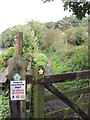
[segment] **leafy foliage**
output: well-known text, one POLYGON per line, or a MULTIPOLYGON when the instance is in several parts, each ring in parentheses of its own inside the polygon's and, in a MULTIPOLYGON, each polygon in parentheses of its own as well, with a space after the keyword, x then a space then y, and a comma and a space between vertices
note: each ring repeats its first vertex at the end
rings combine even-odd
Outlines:
MULTIPOLYGON (((50 52, 46 55, 50 58, 51 62, 51 73, 54 74, 58 74, 68 72, 79 71, 83 70, 87 69, 85 70, 89 69, 88 62, 88 46, 84 45, 80 46, 73 46, 73 49, 71 45, 69 49, 69 51, 67 48, 66 53, 65 51, 62 56, 62 53, 62 52, 58 54, 57 54, 54 52, 50 52), (60 59, 59 57, 60 55, 60 59)), ((60 89, 64 91, 78 89, 78 88, 82 88, 86 86, 88 86, 88 79, 85 79, 81 80, 76 80, 71 82, 71 81, 61 83, 57 83, 60 89)), ((75 101, 77 100, 79 96, 77 94, 75 97, 74 95, 74 99, 75 101)), ((86 98, 85 96, 84 101, 87 101, 87 97, 86 98)))
MULTIPOLYGON (((87 0, 72 0, 74 1, 70 0, 62 0, 64 3, 64 10, 68 10, 69 8, 70 13, 72 11, 74 15, 77 15, 75 16, 79 19, 83 19, 81 18, 85 17, 86 14, 88 14, 89 16, 90 12, 90 2, 87 2, 87 0)), ((42 0, 43 2, 44 3, 53 1, 55 0, 42 0)))
POLYGON ((66 38, 68 43, 75 45, 81 45, 82 43, 86 43, 88 39, 88 35, 85 28, 81 26, 80 26, 76 28, 72 27, 66 30, 66 34, 67 38, 66 38))
MULTIPOLYGON (((51 61, 51 70, 52 74, 69 72, 72 71, 83 70, 88 69, 88 48, 86 44, 87 44, 87 30, 86 32, 88 25, 87 18, 80 20, 74 19, 76 18, 72 16, 68 18, 66 17, 62 20, 55 23, 51 22, 49 23, 41 24, 37 22, 33 21, 24 26, 16 26, 3 32, 2 35, 3 35, 3 39, 0 38, 0 43, 2 40, 3 46, 1 47, 8 47, 8 45, 12 47, 10 49, 9 47, 7 54, 1 54, 0 57, 0 62, 1 60, 2 64, 0 67, 2 66, 1 71, 2 72, 4 71, 7 66, 7 61, 8 59, 16 54, 15 51, 16 46, 15 42, 15 38, 12 45, 12 37, 14 38, 16 37, 18 32, 21 31, 23 32, 23 57, 29 61, 32 56, 33 60, 33 66, 36 65, 42 65, 45 69, 48 59, 48 57, 51 61)), ((83 86, 87 86, 88 83, 87 80, 81 80, 79 81, 69 82, 61 84, 59 84, 61 90, 70 90, 83 87, 83 86)), ((0 97, 0 102, 2 101, 3 103, 3 105, 1 105, 1 109, 0 114, 2 111, 2 116, 1 114, 0 118, 4 119, 4 118, 8 117, 9 113, 8 108, 9 108, 8 101, 9 97, 8 96, 8 90, 1 94, 0 97), (3 102, 1 99, 3 98, 3 102), (4 114, 6 113, 7 115, 4 114)))
POLYGON ((9 89, 7 85, 7 89, 5 91, 4 90, 0 96, 0 120, 6 119, 7 117, 8 119, 10 115, 9 110, 9 89))
POLYGON ((47 28, 48 29, 59 29, 63 31, 64 31, 70 28, 71 27, 75 27, 84 26, 88 26, 88 17, 84 18, 81 20, 77 19, 76 17, 72 15, 73 16, 67 17, 65 16, 63 19, 56 22, 49 22, 45 23, 45 25, 47 28))
POLYGON ((5 30, 2 34, 0 38, 0 44, 1 42, 0 47, 5 48, 7 48, 15 45, 15 37, 19 31, 20 30, 16 30, 15 27, 12 29, 9 28, 5 30))
POLYGON ((0 75, 3 73, 8 65, 8 59, 16 55, 15 48, 14 47, 10 47, 7 51, 7 53, 4 53, 0 54, 0 60, 1 64, 0 75))
POLYGON ((48 53, 47 55, 51 60, 52 65, 51 68, 51 72, 55 74, 56 72, 56 74, 59 73, 57 74, 67 72, 73 71, 71 72, 76 71, 78 71, 88 69, 88 47, 85 45, 81 46, 80 46, 72 48, 71 45, 69 49, 70 49, 69 51, 67 48, 67 52, 65 52, 64 51, 63 56, 61 52, 61 56, 55 53, 48 53))
POLYGON ((7 66, 7 55, 3 53, 3 54, 0 55, 0 59, 1 65, 0 74, 1 76, 2 72, 4 72, 4 71, 7 66))
POLYGON ((23 53, 32 52, 32 53, 38 51, 39 50, 42 43, 43 43, 44 37, 43 38, 44 34, 44 29, 43 31, 44 27, 44 26, 37 22, 31 21, 33 22, 28 23, 25 27, 24 25, 24 29, 21 31, 24 33, 23 38, 23 53))
POLYGON ((80 80, 70 81, 63 83, 58 84, 60 88, 61 89, 65 91, 67 90, 71 90, 81 88, 87 86, 88 86, 88 79, 83 79, 85 80, 80 80))
POLYGON ((36 22, 32 21, 30 24, 32 28, 32 29, 34 32, 34 36, 37 37, 37 43, 40 48, 41 44, 43 44, 44 35, 44 31, 45 27, 44 25, 39 23, 40 22, 36 22))
POLYGON ((14 47, 10 47, 7 52, 7 58, 8 58, 12 57, 16 55, 16 52, 14 47))
POLYGON ((44 37, 45 40, 43 45, 42 46, 42 50, 47 49, 45 50, 49 51, 51 47, 51 50, 55 51, 54 50, 54 45, 53 47, 54 41, 57 41, 55 40, 60 39, 59 33, 61 35, 59 30, 51 29, 47 29, 45 32, 45 39, 44 37))
MULTIPOLYGON (((14 47, 12 46, 16 47, 16 36, 18 36, 18 34, 21 30, 23 33, 23 54, 24 54, 31 51, 32 52, 36 51, 36 48, 38 52, 38 50, 42 50, 47 48, 47 44, 48 46, 48 47, 52 45, 54 40, 56 39, 56 36, 58 36, 58 33, 55 32, 58 32, 58 29, 64 31, 70 29, 68 28, 72 28, 73 31, 75 27, 76 29, 77 27, 77 31, 80 26, 83 26, 81 29, 80 29, 82 33, 82 29, 83 29, 85 33, 85 30, 84 29, 89 29, 87 28, 89 27, 85 28, 83 28, 84 26, 88 26, 88 22, 88 18, 85 18, 81 20, 76 19, 74 16, 70 16, 72 17, 66 17, 59 21, 55 22, 50 22, 43 24, 34 21, 30 22, 24 26, 16 26, 10 29, 10 28, 4 31, 0 36, 0 45, 2 48, 5 47, 3 48, 14 47)), ((85 34, 86 36, 86 33, 85 34)))
POLYGON ((53 29, 51 28, 55 29, 56 23, 54 22, 46 22, 45 25, 48 29, 53 29))
POLYGON ((34 66, 35 64, 38 65, 43 66, 45 69, 48 61, 48 60, 45 54, 41 53, 34 53, 32 57, 33 57, 33 61, 32 65, 34 66))
POLYGON ((80 2, 76 1, 77 2, 73 1, 75 2, 68 2, 68 0, 64 0, 67 2, 64 2, 64 10, 65 10, 69 9, 70 13, 72 10, 73 14, 75 14, 78 19, 83 19, 81 18, 85 17, 86 14, 88 14, 89 16, 90 12, 90 8, 89 10, 90 6, 90 3, 89 2, 85 2, 84 0, 84 2, 80 2))
POLYGON ((18 36, 18 34, 21 30, 23 33, 23 53, 30 52, 30 50, 33 52, 40 49, 41 44, 43 44, 44 36, 44 32, 45 26, 44 26, 38 22, 35 22, 33 21, 24 26, 16 26, 10 29, 10 28, 4 31, 1 35, 0 40, 0 44, 2 48, 15 47, 16 47, 16 36, 18 36))

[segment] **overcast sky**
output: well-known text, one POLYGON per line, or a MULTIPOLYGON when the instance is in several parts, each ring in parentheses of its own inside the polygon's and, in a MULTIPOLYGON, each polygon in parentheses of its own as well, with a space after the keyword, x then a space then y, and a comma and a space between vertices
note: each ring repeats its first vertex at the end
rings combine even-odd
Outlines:
POLYGON ((19 24, 25 24, 32 20, 43 22, 53 21, 57 21, 62 19, 63 17, 68 16, 72 13, 67 12, 69 11, 64 11, 63 8, 63 2, 62 4, 61 0, 56 0, 53 2, 48 3, 44 3, 40 0, 0 0, 0 33, 4 30, 8 28, 8 27, 12 27, 19 24))

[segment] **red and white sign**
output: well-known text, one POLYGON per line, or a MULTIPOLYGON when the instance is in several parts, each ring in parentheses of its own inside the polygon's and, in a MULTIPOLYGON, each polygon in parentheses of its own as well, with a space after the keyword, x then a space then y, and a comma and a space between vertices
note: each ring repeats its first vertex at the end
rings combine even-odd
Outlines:
POLYGON ((25 90, 26 86, 25 80, 22 81, 10 81, 10 94, 11 100, 25 100, 26 98, 26 88, 25 90))

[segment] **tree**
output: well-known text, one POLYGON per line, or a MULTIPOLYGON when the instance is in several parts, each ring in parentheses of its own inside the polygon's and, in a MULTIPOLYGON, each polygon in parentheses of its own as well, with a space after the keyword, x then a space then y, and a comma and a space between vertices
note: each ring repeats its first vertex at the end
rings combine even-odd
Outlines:
POLYGON ((74 28, 76 27, 71 27, 65 31, 65 33, 66 41, 71 44, 76 45, 80 45, 87 42, 88 36, 87 31, 86 33, 86 28, 80 25, 81 26, 74 28))
MULTIPOLYGON (((89 0, 73 0, 73 3, 72 0, 62 0, 63 3, 64 1, 64 10, 68 10, 69 8, 70 13, 72 11, 74 15, 76 15, 77 18, 81 20, 82 18, 86 16, 86 14, 90 15, 90 2, 87 1, 89 0)), ((53 1, 55 0, 42 0, 44 3, 53 1)))

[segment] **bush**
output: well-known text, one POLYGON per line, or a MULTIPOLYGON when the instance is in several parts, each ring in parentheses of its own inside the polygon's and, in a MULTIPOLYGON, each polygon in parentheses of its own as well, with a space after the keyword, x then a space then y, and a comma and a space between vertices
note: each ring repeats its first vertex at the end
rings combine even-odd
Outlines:
POLYGON ((45 69, 48 61, 48 60, 46 56, 47 55, 45 55, 42 53, 34 53, 33 56, 33 64, 36 64, 44 66, 45 69))
POLYGON ((7 54, 7 58, 13 57, 15 55, 15 51, 14 47, 10 47, 8 50, 7 54))
POLYGON ((8 62, 7 62, 9 58, 14 56, 16 53, 15 54, 15 50, 12 46, 10 49, 9 47, 7 54, 4 53, 0 54, 0 63, 1 61, 0 68, 0 75, 4 72, 8 65, 8 62))
POLYGON ((72 67, 72 71, 81 70, 88 69, 88 46, 84 45, 83 46, 79 46, 74 48, 74 53, 69 61, 71 61, 68 63, 72 64, 70 66, 72 67))
POLYGON ((9 89, 7 85, 7 89, 5 91, 4 90, 0 96, 0 120, 4 120, 5 118, 9 118, 10 115, 9 110, 9 89))
POLYGON ((84 28, 81 26, 77 28, 76 33, 76 40, 75 44, 77 45, 81 45, 82 43, 86 43, 88 39, 88 34, 86 32, 85 28, 84 28))
POLYGON ((61 59, 59 54, 53 53, 48 54, 48 56, 50 59, 52 64, 51 65, 51 72, 55 74, 55 73, 57 74, 67 72, 74 71, 78 71, 82 70, 89 69, 88 62, 88 46, 84 45, 80 46, 77 46, 73 48, 74 49, 66 52, 68 53, 63 54, 62 59, 61 59))
POLYGON ((0 54, 0 63, 1 61, 0 66, 0 75, 4 72, 6 67, 7 67, 7 55, 5 53, 1 53, 3 54, 0 54))
POLYGON ((78 45, 82 45, 82 44, 87 42, 88 38, 88 35, 85 28, 81 26, 80 26, 76 28, 72 27, 66 30, 66 37, 65 35, 66 40, 69 44, 78 45))

